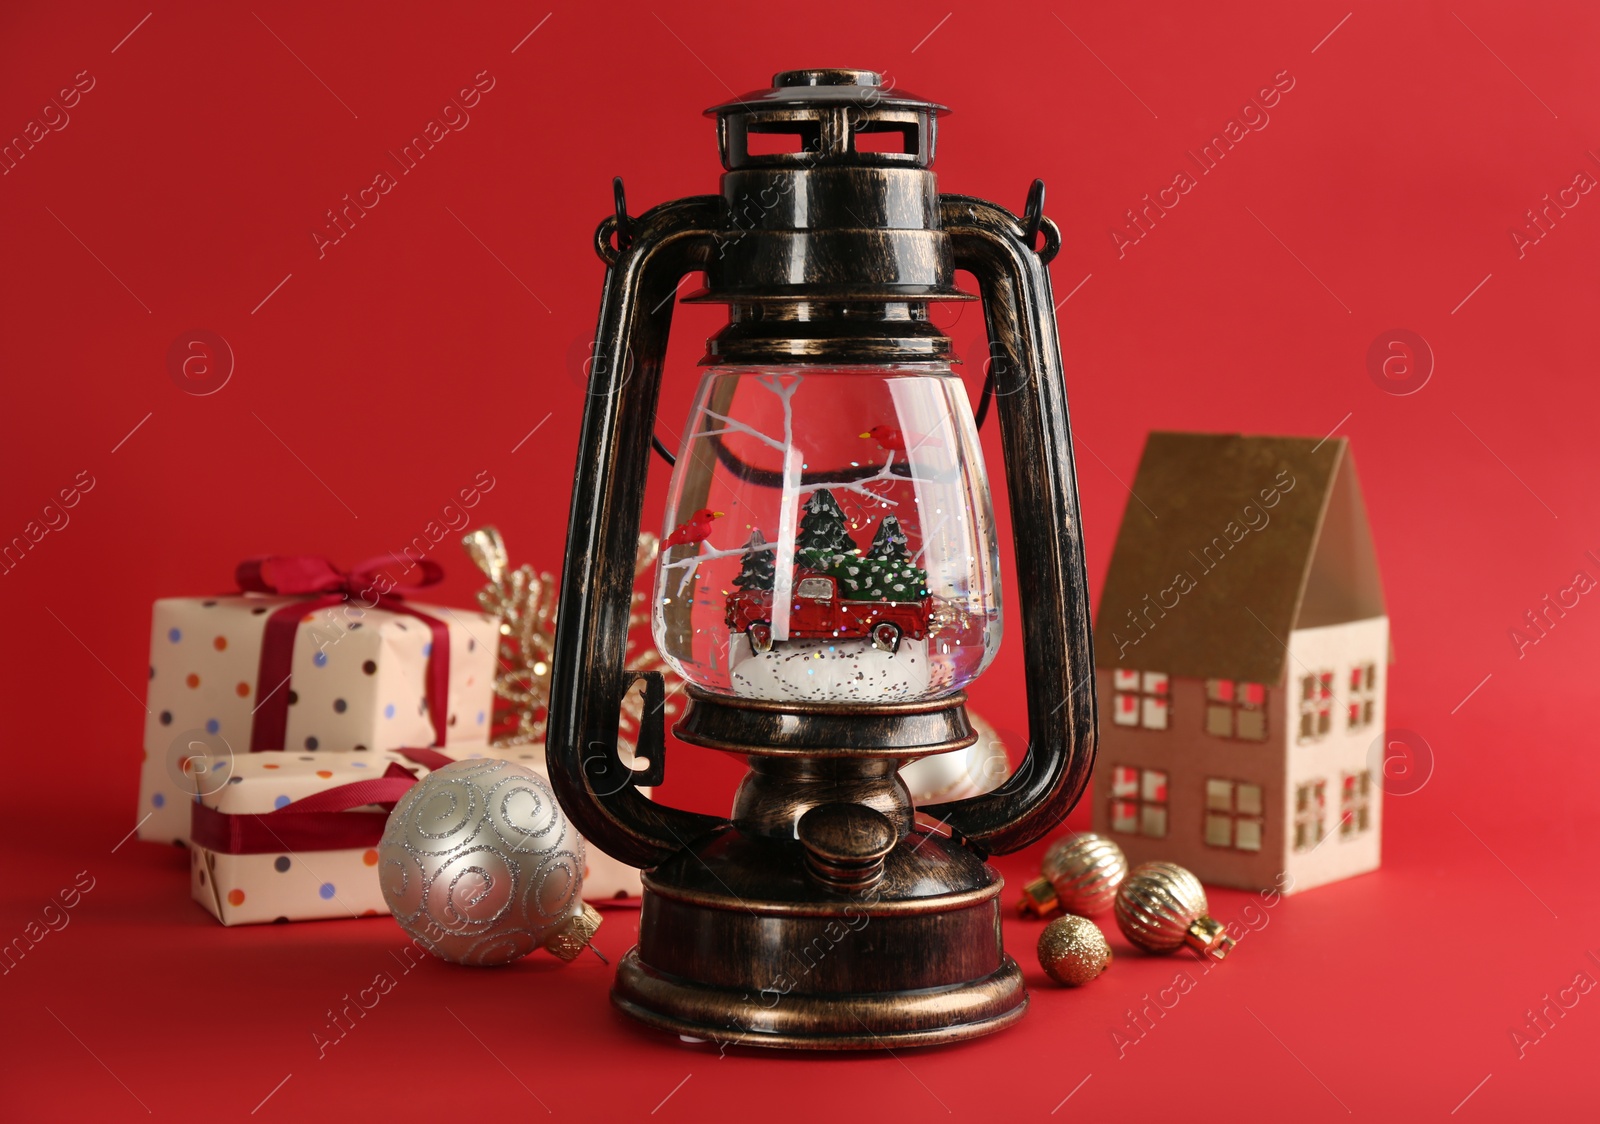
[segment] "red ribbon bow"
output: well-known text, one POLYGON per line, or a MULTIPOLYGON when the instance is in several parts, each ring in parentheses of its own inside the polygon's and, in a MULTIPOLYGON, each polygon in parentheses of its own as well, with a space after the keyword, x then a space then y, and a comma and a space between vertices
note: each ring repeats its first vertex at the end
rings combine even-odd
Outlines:
MULTIPOLYGON (((324 557, 297 554, 297 556, 265 556, 242 561, 236 568, 236 581, 242 591, 298 595, 320 593, 344 593, 365 598, 371 596, 382 597, 403 584, 405 588, 416 588, 436 584, 444 578, 442 567, 431 559, 420 559, 414 565, 420 572, 418 579, 407 583, 396 583, 384 569, 390 559, 382 557, 368 558, 347 572, 340 570, 324 557)), ((372 607, 377 601, 369 601, 366 607, 372 607)))
MULTIPOLYGON (((418 782, 416 774, 395 762, 380 776, 337 786, 303 797, 269 813, 223 813, 197 800, 192 804, 190 841, 192 845, 225 854, 248 854, 321 851, 377 846, 394 803, 418 782), (383 807, 383 811, 354 811, 372 803, 383 807)), ((433 771, 452 763, 451 757, 426 749, 403 749, 392 751, 433 771)))
MULTIPOLYGON (((250 751, 282 751, 285 746, 294 643, 300 624, 322 609, 350 601, 363 610, 376 608, 417 618, 428 626, 431 635, 426 682, 426 699, 437 746, 446 743, 450 652, 448 627, 441 621, 405 604, 397 582, 385 571, 386 558, 369 558, 346 572, 319 556, 266 556, 242 561, 236 569, 236 580, 241 591, 310 597, 278 608, 266 620, 256 686, 258 702, 252 721, 250 751)), ((415 563, 418 578, 403 584, 407 590, 441 582, 444 570, 433 560, 422 559, 415 563)), ((341 625, 329 640, 319 642, 319 649, 342 638, 346 629, 341 625)))

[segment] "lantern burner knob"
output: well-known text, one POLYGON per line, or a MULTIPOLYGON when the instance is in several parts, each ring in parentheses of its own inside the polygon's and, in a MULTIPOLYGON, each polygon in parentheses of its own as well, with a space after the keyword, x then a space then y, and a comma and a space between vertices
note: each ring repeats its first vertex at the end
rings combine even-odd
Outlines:
POLYGON ((898 833, 889 818, 869 806, 847 802, 831 802, 813 807, 801 817, 796 826, 797 837, 805 850, 807 870, 817 881, 834 890, 850 892, 868 889, 882 879, 885 859, 898 840, 898 833))

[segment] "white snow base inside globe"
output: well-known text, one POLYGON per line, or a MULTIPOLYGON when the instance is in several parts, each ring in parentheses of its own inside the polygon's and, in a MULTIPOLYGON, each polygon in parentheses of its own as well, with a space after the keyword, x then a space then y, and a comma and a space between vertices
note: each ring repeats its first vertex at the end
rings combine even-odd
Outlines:
POLYGON ((903 638, 894 653, 877 648, 868 640, 796 640, 776 642, 769 652, 754 654, 743 636, 730 637, 731 658, 730 685, 738 697, 774 701, 888 702, 928 697, 935 675, 927 653, 927 641, 903 638))

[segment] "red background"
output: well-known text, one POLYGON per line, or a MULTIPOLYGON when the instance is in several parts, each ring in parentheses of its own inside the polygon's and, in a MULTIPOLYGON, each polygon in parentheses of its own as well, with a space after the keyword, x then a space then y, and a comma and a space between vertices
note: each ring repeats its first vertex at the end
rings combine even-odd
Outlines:
MULTIPOLYGON (((1 583, 10 775, 1 939, 10 940, 84 869, 95 890, 5 979, 1 1093, 8 1119, 221 1118, 512 1112, 580 1119, 874 1116, 1164 1119, 1496 1116, 1593 1102, 1584 1078, 1600 1037, 1600 991, 1588 994, 1521 1057, 1510 1035, 1582 970, 1600 980, 1593 700, 1600 607, 1590 593, 1520 658, 1507 630, 1600 552, 1593 427, 1600 195, 1587 194, 1521 257, 1508 232, 1583 169, 1600 177, 1595 8, 1576 4, 1335 4, 945 5, 586 5, 437 9, 268 3, 241 7, 102 5, 81 12, 10 3, 0 17, 0 135, 11 137, 81 70, 96 84, 0 183, 5 238, 1 538, 18 534, 82 470, 95 486, 1 583), (1053 271, 1078 446, 1090 581, 1099 585, 1146 431, 1156 427, 1345 436, 1353 440, 1384 569, 1395 643, 1390 722, 1422 734, 1435 760, 1424 789, 1388 800, 1384 870, 1262 909, 1247 894, 1215 892, 1216 916, 1261 926, 1215 971, 1133 954, 1117 935, 1111 972, 1082 992, 1052 990, 1032 964, 1038 924, 1007 920, 1007 940, 1035 986, 1033 1008, 1019 1028, 963 1048, 827 1059, 691 1048, 634 1027, 607 1007, 607 969, 538 957, 498 974, 418 967, 322 1060, 311 1042, 327 1010, 392 965, 402 934, 385 920, 223 930, 187 898, 182 855, 122 838, 133 825, 150 601, 223 589, 238 557, 315 551, 345 562, 406 544, 482 469, 497 485, 470 516, 502 527, 514 558, 559 569, 582 394, 575 373, 594 321, 602 272, 589 243, 620 172, 634 208, 717 188, 713 129, 699 111, 792 66, 869 66, 951 106, 937 165, 943 188, 1021 206, 1029 179, 1042 175, 1066 243, 1053 271), (1109 231, 1281 70, 1295 80, 1269 117, 1122 258, 1109 231), (309 236, 458 90, 485 69, 496 83, 454 132, 322 258, 309 236), (195 397, 168 377, 168 347, 193 328, 225 337, 237 369, 219 393, 195 397), (1368 345, 1395 327, 1421 333, 1437 359, 1431 382, 1406 397, 1369 377, 1368 345), (1112 1032, 1182 969, 1199 983, 1121 1058, 1112 1032)), ((675 436, 717 309, 681 312, 661 418, 675 436)), ((738 764, 680 750, 664 798, 724 811, 738 764)), ((973 693, 976 708, 1005 731, 1024 726, 1014 637, 973 693)), ((474 573, 448 540, 446 601, 469 603, 474 573)), ((633 940, 633 915, 617 912, 597 940, 614 961, 633 940)), ((1013 888, 1036 869, 1038 849, 999 861, 1013 888)), ((980 323, 971 310, 949 329, 968 355, 980 323)))

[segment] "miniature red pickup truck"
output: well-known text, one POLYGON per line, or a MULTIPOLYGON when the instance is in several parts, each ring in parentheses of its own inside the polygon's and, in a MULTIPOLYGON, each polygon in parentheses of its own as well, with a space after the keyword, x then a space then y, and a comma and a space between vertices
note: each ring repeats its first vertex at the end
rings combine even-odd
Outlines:
MULTIPOLYGON (((793 639, 870 639, 876 649, 891 653, 896 652, 903 637, 920 640, 927 635, 931 599, 912 602, 862 601, 839 599, 835 578, 809 573, 798 573, 791 600, 788 635, 793 639)), ((772 650, 773 640, 771 623, 773 592, 759 590, 742 590, 731 593, 727 603, 727 624, 733 632, 746 634, 752 652, 758 655, 772 650)))

